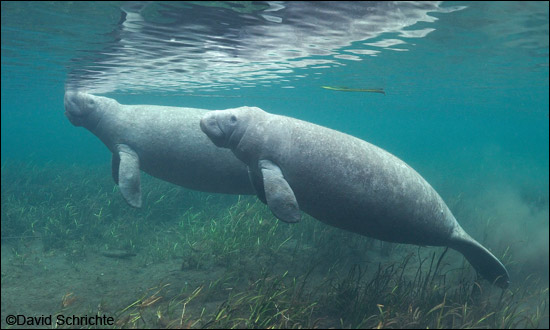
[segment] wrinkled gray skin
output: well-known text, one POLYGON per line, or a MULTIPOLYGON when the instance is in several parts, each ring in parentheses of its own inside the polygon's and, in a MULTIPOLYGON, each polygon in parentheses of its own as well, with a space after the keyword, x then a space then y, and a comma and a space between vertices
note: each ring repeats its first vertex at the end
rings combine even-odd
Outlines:
POLYGON ((163 180, 188 188, 207 192, 237 194, 254 194, 254 189, 250 184, 246 167, 228 150, 216 148, 199 129, 199 119, 208 111, 200 109, 145 105, 122 105, 112 99, 79 92, 67 91, 64 96, 65 114, 73 125, 85 127, 100 139, 113 154, 112 161, 112 175, 126 201, 133 207, 141 207, 140 169, 151 175, 163 180))
POLYGON ((367 236, 391 242, 437 246, 448 246, 462 253, 480 274, 502 288, 506 288, 510 282, 507 271, 500 261, 462 229, 438 193, 413 169, 401 160, 384 150, 364 141, 337 131, 292 118, 269 114, 259 108, 242 108, 208 112, 200 121, 201 129, 217 146, 231 149, 238 158, 248 165, 251 179, 259 197, 279 219, 288 222, 300 221, 300 209, 314 217, 330 225, 367 236))

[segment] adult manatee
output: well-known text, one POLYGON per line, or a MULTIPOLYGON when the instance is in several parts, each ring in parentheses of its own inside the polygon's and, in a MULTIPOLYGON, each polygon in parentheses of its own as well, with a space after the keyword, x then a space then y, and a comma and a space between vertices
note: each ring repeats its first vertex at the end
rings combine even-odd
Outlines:
POLYGON ((504 289, 509 285, 509 275, 500 261, 484 247, 468 235, 460 226, 438 193, 413 169, 404 162, 386 151, 362 140, 334 130, 296 119, 267 113, 257 108, 241 108, 208 112, 200 121, 200 127, 216 146, 231 149, 238 158, 248 165, 252 181, 260 199, 266 203, 278 219, 288 222, 297 222, 300 218, 300 209, 327 224, 360 234, 391 242, 437 246, 448 246, 462 253, 481 275, 504 289))
POLYGON ((238 194, 253 194, 254 190, 249 181, 246 167, 229 150, 217 149, 199 129, 200 118, 208 111, 201 109, 146 105, 122 105, 113 99, 80 92, 67 91, 64 98, 65 114, 73 125, 85 127, 99 138, 112 152, 112 175, 126 201, 133 207, 141 207, 140 169, 151 175, 166 181, 188 188, 208 192, 238 194))

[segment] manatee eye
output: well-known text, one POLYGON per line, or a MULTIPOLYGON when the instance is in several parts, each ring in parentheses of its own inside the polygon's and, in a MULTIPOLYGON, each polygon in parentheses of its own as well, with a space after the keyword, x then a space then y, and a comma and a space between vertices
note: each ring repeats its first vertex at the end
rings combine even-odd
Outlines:
POLYGON ((236 123, 237 121, 237 117, 235 115, 231 115, 230 120, 231 123, 236 123))

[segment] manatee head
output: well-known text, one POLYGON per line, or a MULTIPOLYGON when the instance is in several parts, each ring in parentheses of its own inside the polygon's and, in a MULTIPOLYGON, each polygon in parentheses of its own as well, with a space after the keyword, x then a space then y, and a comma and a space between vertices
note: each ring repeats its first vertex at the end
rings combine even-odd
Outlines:
POLYGON ((92 129, 96 127, 106 110, 119 104, 115 100, 82 92, 67 91, 64 98, 65 114, 71 123, 76 126, 83 126, 87 128, 92 129))
POLYGON ((244 135, 252 118, 265 112, 258 108, 252 107, 242 107, 233 109, 211 111, 206 113, 201 119, 200 124, 201 129, 210 139, 216 146, 220 147, 233 149, 236 148, 244 135))

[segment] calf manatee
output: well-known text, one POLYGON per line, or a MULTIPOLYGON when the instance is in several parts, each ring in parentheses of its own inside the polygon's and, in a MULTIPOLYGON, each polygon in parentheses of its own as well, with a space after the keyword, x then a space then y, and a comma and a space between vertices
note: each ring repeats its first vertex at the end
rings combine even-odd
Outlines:
POLYGON ((216 146, 231 149, 236 156, 248 166, 251 180, 259 198, 266 203, 276 217, 285 222, 296 222, 300 220, 300 210, 330 225, 367 236, 390 242, 436 246, 447 246, 462 253, 478 272, 487 279, 502 288, 509 286, 509 276, 506 269, 495 256, 463 230, 443 200, 427 181, 403 161, 386 151, 365 141, 337 131, 293 118, 270 114, 258 108, 243 107, 206 113, 200 121, 200 127, 216 146))
POLYGON ((254 190, 249 181, 247 169, 230 151, 215 147, 199 129, 200 118, 208 111, 202 109, 147 105, 122 105, 113 99, 80 92, 67 91, 64 98, 65 114, 73 125, 85 127, 100 139, 112 153, 112 175, 126 201, 133 207, 141 207, 140 169, 153 176, 178 185, 195 190, 218 193, 241 194, 254 194, 254 190))

